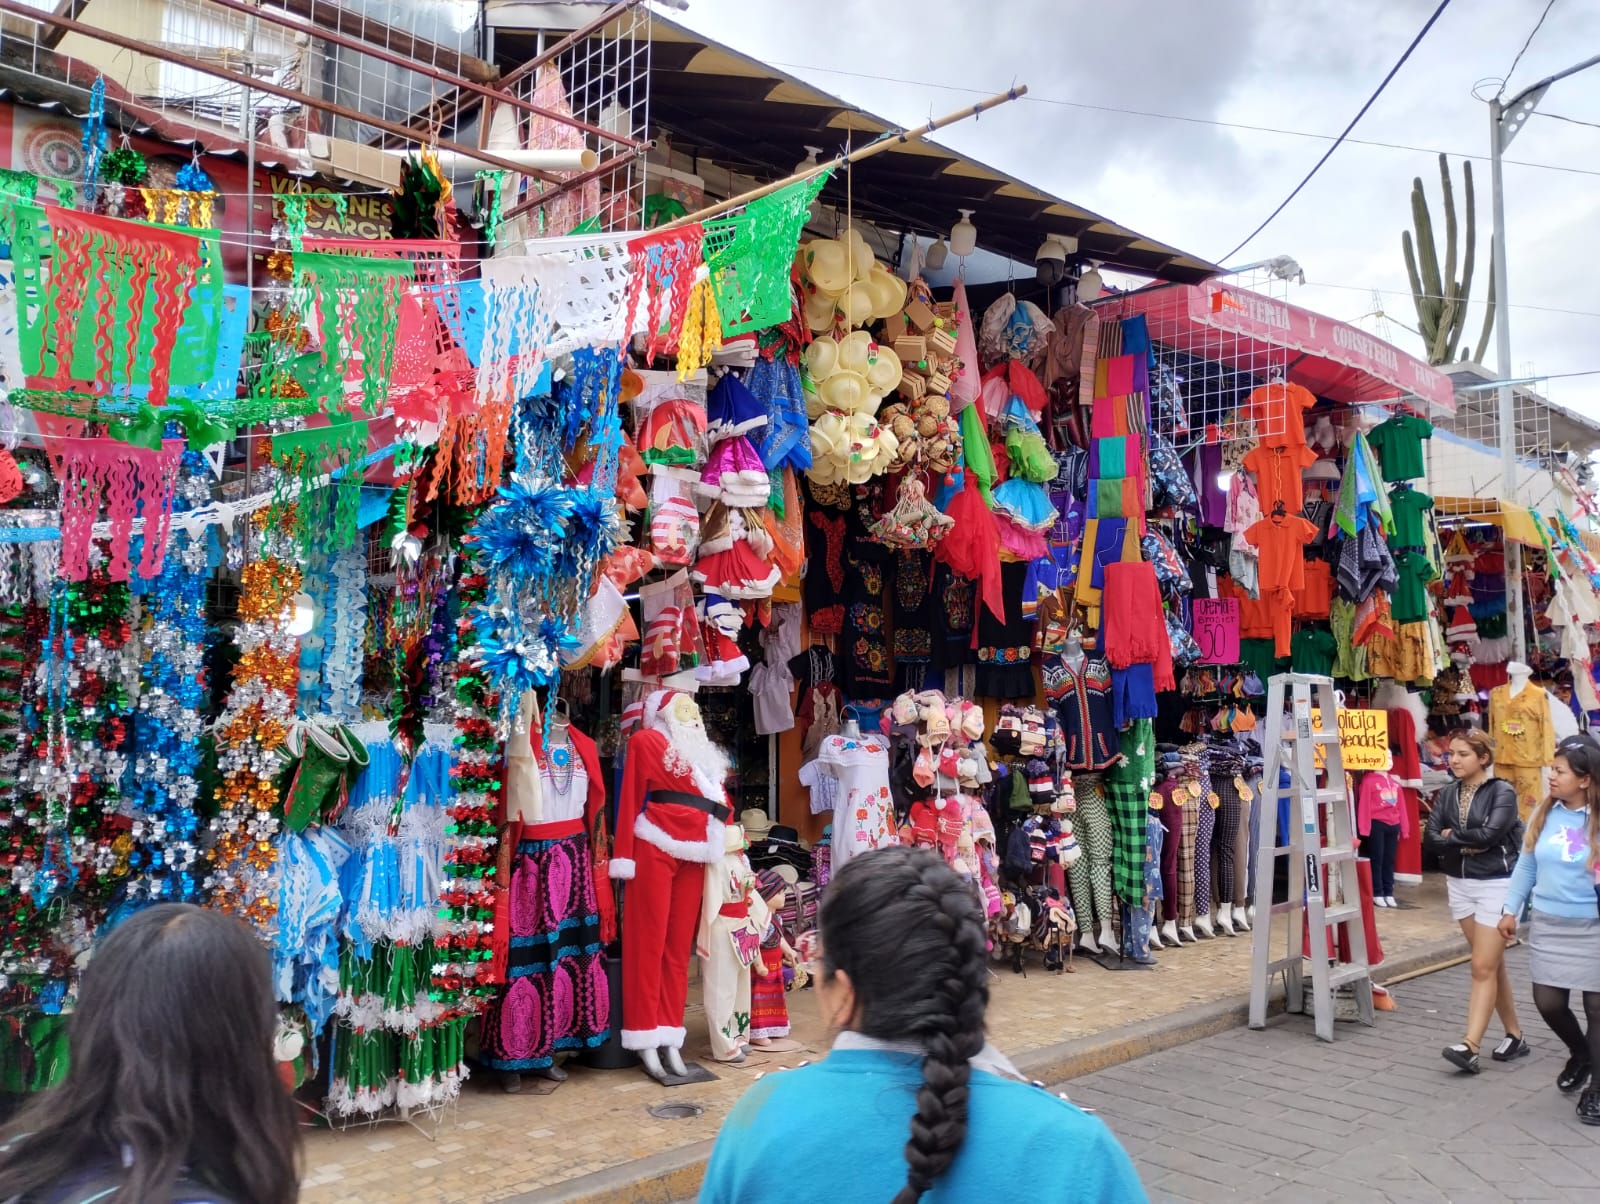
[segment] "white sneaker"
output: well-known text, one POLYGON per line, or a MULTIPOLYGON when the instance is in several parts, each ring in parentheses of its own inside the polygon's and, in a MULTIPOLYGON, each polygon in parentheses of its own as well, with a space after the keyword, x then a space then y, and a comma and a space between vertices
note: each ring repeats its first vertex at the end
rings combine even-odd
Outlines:
POLYGON ((1385 908, 1389 906, 1385 898, 1380 896, 1373 896, 1373 903, 1375 907, 1385 908))
POLYGON ((1385 897, 1385 906, 1392 908, 1398 908, 1399 906, 1394 896, 1390 895, 1385 897))

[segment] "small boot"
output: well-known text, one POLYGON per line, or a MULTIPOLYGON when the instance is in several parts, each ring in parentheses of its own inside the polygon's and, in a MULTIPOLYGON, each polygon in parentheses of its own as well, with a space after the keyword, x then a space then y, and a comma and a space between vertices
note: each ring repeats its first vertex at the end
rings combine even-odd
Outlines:
POLYGON ((1079 947, 1091 955, 1097 955, 1100 951, 1091 928, 1086 927, 1079 931, 1079 947))
POLYGON ((662 1051, 663 1059, 667 1068, 671 1074, 677 1077, 687 1077, 687 1070, 681 1056, 679 1049, 675 1047, 663 1047, 662 1051))
POLYGON ((1168 920, 1162 926, 1160 931, 1163 944, 1177 947, 1182 943, 1176 921, 1168 920))
POLYGON ((658 1081, 664 1080, 668 1076, 668 1072, 663 1068, 658 1051, 654 1048, 647 1048, 639 1051, 639 1055, 643 1068, 648 1075, 658 1081))
POLYGON ((1219 906, 1216 917, 1216 927, 1218 935, 1234 936, 1236 934, 1232 921, 1232 905, 1224 903, 1219 906))
POLYGON ((1212 919, 1209 913, 1198 915, 1195 924, 1195 929, 1199 937, 1205 939, 1212 939, 1217 935, 1214 929, 1212 919))

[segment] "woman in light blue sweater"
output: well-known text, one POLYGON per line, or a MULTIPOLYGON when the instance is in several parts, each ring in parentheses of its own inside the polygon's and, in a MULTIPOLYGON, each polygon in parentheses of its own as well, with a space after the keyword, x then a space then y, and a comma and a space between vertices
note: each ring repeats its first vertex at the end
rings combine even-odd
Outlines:
POLYGON ((1600 1125, 1600 1091, 1593 1082, 1593 1068, 1600 1063, 1600 894, 1597 890, 1597 860, 1600 856, 1600 744, 1588 735, 1563 740, 1549 770, 1550 794, 1528 819, 1524 850, 1513 873, 1499 929, 1508 939, 1513 937, 1524 907, 1531 904, 1532 916, 1529 944, 1534 1000, 1543 1018, 1569 1049, 1570 1057, 1556 1083, 1561 1090, 1570 1092, 1585 1086, 1576 1111, 1584 1124, 1600 1125), (1581 991, 1587 1022, 1587 1034, 1570 1007, 1570 992, 1581 991))
POLYGON ((983 1038, 988 989, 983 912, 971 888, 932 851, 894 846, 854 857, 831 882, 821 909, 817 1000, 827 1021, 841 1032, 821 1063, 766 1076, 744 1094, 721 1128, 699 1196, 700 1204, 786 1204, 797 1199, 867 1204, 1029 1200, 1044 1204, 1139 1204, 1147 1198, 1130 1161, 1104 1124, 1047 1091, 1027 1084, 983 1038))

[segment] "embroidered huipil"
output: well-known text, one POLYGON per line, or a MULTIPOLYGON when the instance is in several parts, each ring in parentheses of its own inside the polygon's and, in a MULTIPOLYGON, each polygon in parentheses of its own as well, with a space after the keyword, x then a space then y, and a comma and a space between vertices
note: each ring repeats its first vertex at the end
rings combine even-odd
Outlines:
POLYGON ((1496 761, 1500 764, 1522 766, 1547 766, 1555 753, 1555 736, 1545 691, 1529 684, 1513 697, 1509 685, 1496 686, 1489 694, 1489 734, 1495 743, 1496 761))

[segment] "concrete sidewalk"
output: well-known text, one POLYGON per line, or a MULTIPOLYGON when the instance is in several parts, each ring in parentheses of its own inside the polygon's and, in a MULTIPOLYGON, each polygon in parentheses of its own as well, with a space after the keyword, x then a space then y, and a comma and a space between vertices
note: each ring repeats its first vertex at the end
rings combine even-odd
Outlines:
POLYGON ((1497 1021, 1491 1025, 1479 1076, 1460 1075, 1439 1056, 1443 1046, 1459 1039, 1469 990, 1466 965, 1417 978, 1392 988, 1400 1010, 1378 1014, 1376 1028, 1340 1023, 1332 1045, 1315 1040, 1309 1017, 1281 1017, 1262 1032, 1236 1029, 1064 1083, 1071 1100, 1100 1114, 1132 1154, 1153 1200, 1166 1201, 1391 1201, 1412 1204, 1502 1204, 1506 1201, 1594 1201, 1600 1198, 1600 1128, 1582 1127, 1574 1115, 1576 1098, 1559 1094, 1553 1083, 1568 1054, 1532 1008, 1525 948, 1510 953, 1511 972, 1531 1055, 1510 1064, 1496 1064, 1486 1055, 1501 1036, 1497 1021))
MULTIPOLYGON (((824 1055, 828 1044, 809 991, 789 996, 795 1035, 805 1049, 780 1058, 754 1059, 744 1068, 715 1067, 716 1081, 674 1089, 662 1088, 637 1071, 598 1072, 578 1068, 561 1088, 544 1095, 530 1078, 521 1095, 504 1096, 488 1075, 469 1082, 458 1106, 436 1119, 309 1134, 302 1204, 477 1204, 489 1201, 627 1201, 633 1204, 692 1196, 711 1143, 728 1110, 759 1073, 824 1055), (652 1116, 654 1106, 684 1102, 702 1109, 684 1120, 652 1116)), ((1160 953, 1160 966, 1149 972, 1110 972, 1082 960, 1073 975, 1047 975, 1034 957, 1025 978, 997 964, 989 1020, 992 1037, 1030 1076, 1046 1081, 1086 1074, 1243 1023, 1242 997, 1248 986, 1250 939, 1219 939, 1160 953)), ((1445 912, 1442 883, 1436 877, 1420 888, 1401 892, 1416 908, 1378 913, 1386 960, 1378 978, 1438 962, 1463 950, 1460 934, 1445 912)), ((691 989, 689 1058, 704 1058, 704 1024, 697 986, 691 989)))

